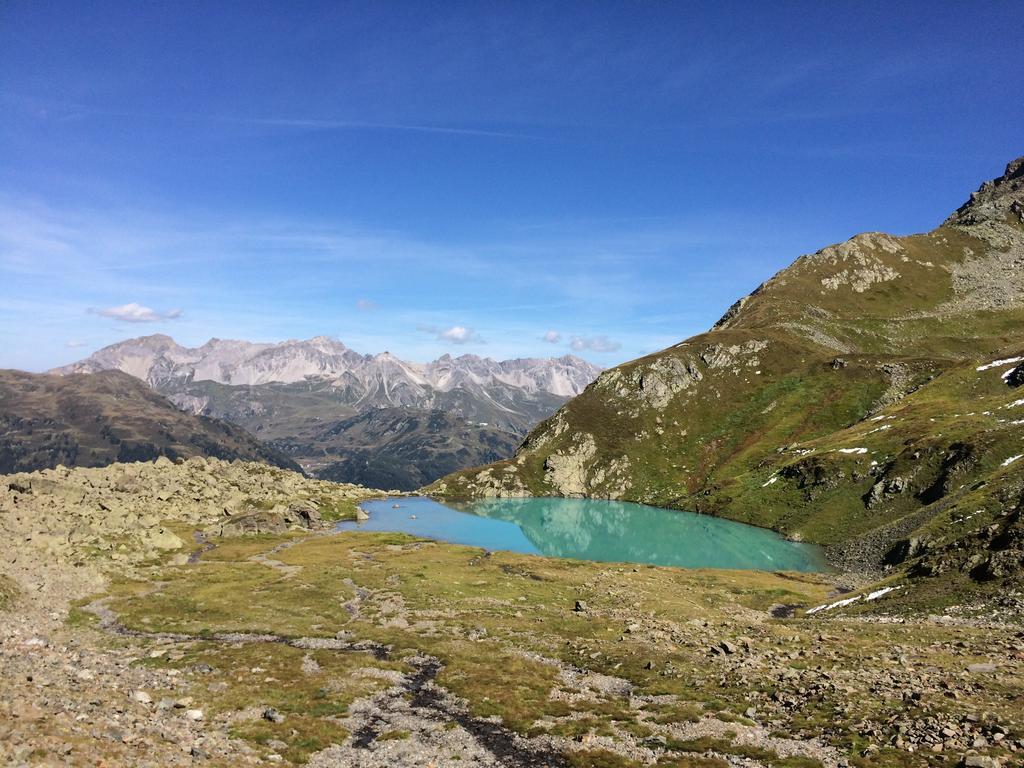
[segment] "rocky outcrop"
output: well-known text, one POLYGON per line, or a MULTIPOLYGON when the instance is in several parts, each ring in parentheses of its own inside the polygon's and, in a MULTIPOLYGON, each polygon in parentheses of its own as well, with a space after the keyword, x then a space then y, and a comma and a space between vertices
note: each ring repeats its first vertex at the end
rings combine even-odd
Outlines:
POLYGON ((584 497, 590 489, 589 474, 589 465, 596 452, 596 446, 592 436, 584 432, 568 450, 550 455, 544 462, 545 481, 560 494, 567 497, 584 497))
POLYGON ((1024 203, 1024 157, 1020 157, 1008 163, 1002 176, 983 183, 978 190, 971 194, 969 200, 948 217, 944 224, 954 226, 969 227, 993 221, 1002 221, 1009 215, 1016 217, 1017 212, 1024 203))
POLYGON ((290 527, 317 528, 341 510, 347 512, 357 500, 378 494, 365 488, 309 479, 300 474, 259 464, 194 458, 174 463, 162 457, 151 463, 116 464, 102 468, 53 469, 5 476, 0 483, 0 537, 9 545, 32 551, 55 562, 66 563, 101 556, 104 563, 124 566, 143 562, 163 552, 184 549, 184 530, 201 530, 212 536, 285 531, 290 527))
POLYGON ((874 285, 898 279, 901 274, 880 258, 874 255, 875 250, 890 255, 903 253, 903 246, 897 238, 880 233, 867 233, 856 236, 844 243, 826 248, 807 258, 811 262, 822 262, 836 267, 832 273, 820 278, 820 282, 827 290, 836 291, 843 287, 847 287, 855 293, 864 293, 874 285))
POLYGON ((1012 388, 1017 388, 1024 385, 1024 364, 1022 364, 1017 366, 1006 374, 1005 380, 1008 386, 1012 388))

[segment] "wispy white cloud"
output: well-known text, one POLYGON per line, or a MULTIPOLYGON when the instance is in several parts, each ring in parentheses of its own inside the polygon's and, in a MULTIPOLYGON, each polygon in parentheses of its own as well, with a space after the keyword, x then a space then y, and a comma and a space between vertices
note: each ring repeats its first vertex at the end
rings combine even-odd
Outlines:
POLYGON ((84 341, 71 339, 67 341, 65 345, 67 348, 74 349, 83 347, 88 346, 88 343, 84 341))
POLYGON ((160 322, 177 319, 182 315, 181 309, 173 309, 162 313, 145 306, 133 302, 127 304, 108 308, 96 309, 89 309, 92 313, 119 321, 130 323, 145 323, 160 322))
POLYGON ((483 137, 511 139, 546 140, 544 136, 513 132, 452 126, 399 123, 387 123, 347 120, 314 119, 304 118, 219 118, 225 122, 240 123, 273 127, 291 128, 315 130, 382 130, 483 137))
MULTIPOLYGON (((91 344, 112 343, 129 324, 173 320, 167 308, 186 305, 186 316, 173 322, 178 339, 200 344, 210 337, 265 339, 314 336, 329 331, 370 351, 389 349, 407 359, 430 360, 448 349, 486 343, 489 354, 506 357, 550 354, 558 346, 571 347, 570 327, 578 336, 573 352, 633 356, 655 344, 667 345, 708 326, 741 291, 729 287, 729 280, 756 261, 765 272, 765 251, 800 253, 768 238, 750 215, 704 214, 700 220, 653 219, 576 222, 527 230, 499 221, 487 237, 453 244, 398 230, 375 230, 343 221, 282 217, 219 216, 191 210, 147 211, 113 205, 103 208, 60 208, 11 196, 0 189, 0 282, 10 289, 0 300, 0 348, 7 346, 3 363, 43 369, 65 362, 67 338, 89 338, 91 344), (674 300, 683 262, 686 280, 707 287, 706 295, 680 309, 674 300), (133 297, 140 310, 125 310, 124 297, 133 297), (92 306, 92 322, 84 324, 82 316, 92 306), (15 342, 32 338, 15 353, 15 342), (388 304, 369 311, 384 296, 388 304), (431 324, 416 334, 417 323, 431 324)), ((822 238, 805 236, 801 239, 817 244, 822 238)))
POLYGON ((473 341, 480 341, 479 337, 469 328, 462 326, 454 326, 440 332, 438 335, 439 340, 447 341, 457 344, 464 344, 473 341))
POLYGON ((606 353, 618 351, 622 347, 621 343, 613 340, 604 335, 592 336, 594 337, 578 336, 572 336, 570 342, 571 349, 578 352, 589 351, 600 353, 606 353))
POLYGON ((459 345, 471 343, 485 343, 483 338, 471 328, 460 325, 456 325, 445 328, 427 324, 421 324, 416 328, 422 332, 432 334, 439 341, 459 345))

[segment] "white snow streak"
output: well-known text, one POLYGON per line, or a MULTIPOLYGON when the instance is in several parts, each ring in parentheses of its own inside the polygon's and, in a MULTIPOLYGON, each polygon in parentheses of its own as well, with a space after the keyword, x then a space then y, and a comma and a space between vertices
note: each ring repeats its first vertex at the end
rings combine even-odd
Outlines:
POLYGON ((860 600, 861 596, 859 595, 854 597, 841 600, 830 604, 826 604, 812 608, 806 611, 806 615, 810 615, 822 611, 830 611, 836 608, 844 607, 860 600))
POLYGON ((873 601, 893 591, 904 588, 901 586, 890 586, 871 592, 866 596, 865 601, 873 601))
POLYGON ((1024 360, 1024 357, 1012 357, 1014 358, 999 359, 978 367, 975 369, 979 372, 1002 366, 1003 365, 1018 363, 1024 360))

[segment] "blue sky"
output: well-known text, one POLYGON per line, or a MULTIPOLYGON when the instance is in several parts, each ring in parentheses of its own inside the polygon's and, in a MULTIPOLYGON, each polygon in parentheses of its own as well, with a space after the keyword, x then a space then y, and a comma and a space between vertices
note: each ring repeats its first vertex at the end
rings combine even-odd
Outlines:
POLYGON ((447 352, 506 357, 576 353, 607 366, 668 345, 708 327, 737 298, 800 255, 867 229, 906 233, 929 229, 1024 148, 1019 5, 1012 3, 570 3, 255 3, 45 2, 7 0, 0 4, 0 365, 41 371, 124 337, 160 332, 194 345, 213 337, 261 340, 334 335, 356 349, 426 360, 447 352))

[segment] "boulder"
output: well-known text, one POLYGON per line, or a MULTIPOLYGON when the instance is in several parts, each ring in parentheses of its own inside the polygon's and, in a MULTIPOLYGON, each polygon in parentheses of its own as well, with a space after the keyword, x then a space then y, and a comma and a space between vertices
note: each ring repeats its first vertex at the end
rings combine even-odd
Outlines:
POLYGON ((269 511, 257 511, 251 513, 233 516, 223 523, 220 527, 220 535, 224 537, 249 535, 264 533, 280 533, 288 530, 288 524, 282 514, 269 511))
POLYGON ((1005 379, 1007 384, 1012 388, 1016 388, 1024 385, 1024 362, 1014 368, 1007 374, 1005 379))

